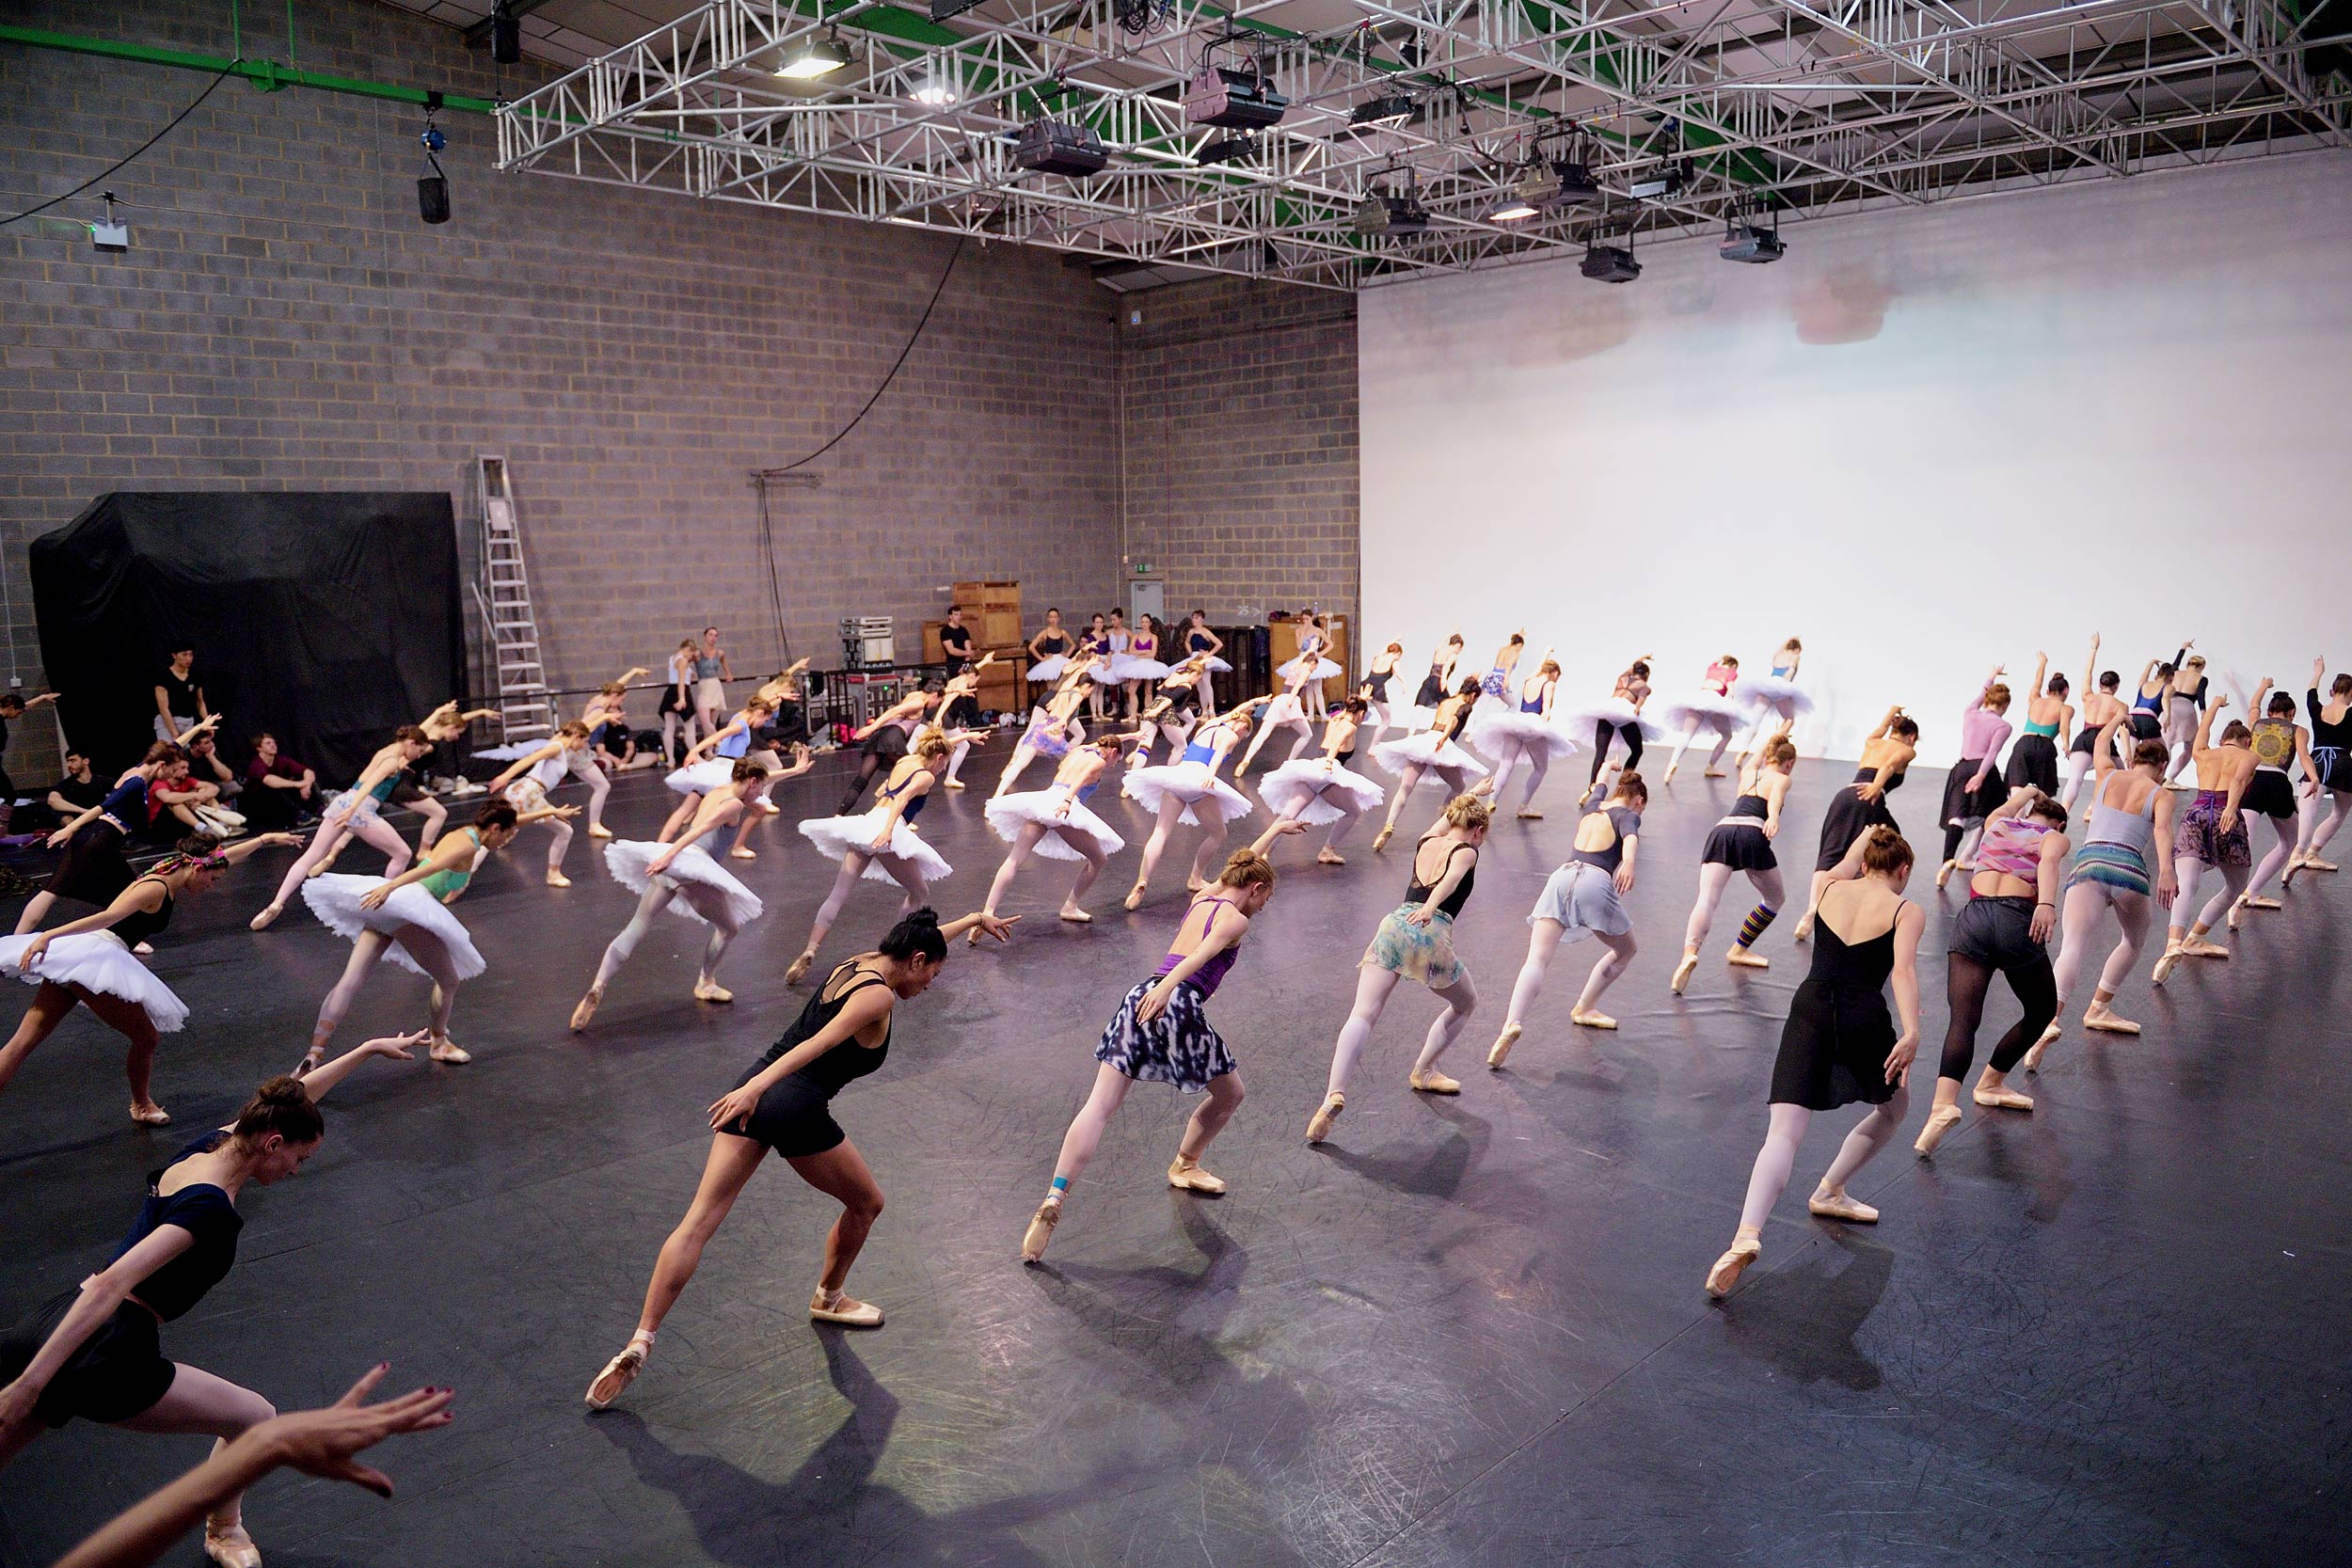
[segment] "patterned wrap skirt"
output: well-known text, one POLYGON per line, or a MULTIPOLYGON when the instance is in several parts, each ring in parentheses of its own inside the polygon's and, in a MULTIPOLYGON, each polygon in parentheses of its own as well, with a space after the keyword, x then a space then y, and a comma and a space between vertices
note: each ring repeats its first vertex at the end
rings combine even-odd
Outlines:
POLYGON ((2148 865, 2139 852, 2130 845, 2111 842, 2096 842, 2084 845, 2076 853, 2066 882, 2068 889, 2081 882, 2122 892, 2146 895, 2152 891, 2148 865))
POLYGON ((2219 867, 2250 866, 2251 855, 2244 810, 2225 834, 2218 824, 2228 800, 2225 792, 2200 789, 2178 823, 2173 848, 2174 856, 2193 858, 2208 865, 2219 867))
POLYGON ((1416 925, 1407 917, 1422 906, 1412 901, 1396 908, 1384 918, 1359 961, 1359 967, 1377 967, 1421 983, 1436 991, 1450 989, 1469 974, 1454 949, 1452 916, 1434 911, 1427 924, 1416 925))
POLYGON ((1192 982, 1179 982, 1172 990, 1166 1007, 1147 1023, 1136 1020, 1136 1007, 1160 980, 1155 974, 1137 982, 1124 996, 1117 1012, 1104 1029, 1094 1053, 1098 1063, 1108 1065, 1132 1080, 1168 1083, 1185 1094, 1203 1092, 1214 1078, 1234 1071, 1237 1067, 1225 1041, 1206 1018, 1203 994, 1192 982))

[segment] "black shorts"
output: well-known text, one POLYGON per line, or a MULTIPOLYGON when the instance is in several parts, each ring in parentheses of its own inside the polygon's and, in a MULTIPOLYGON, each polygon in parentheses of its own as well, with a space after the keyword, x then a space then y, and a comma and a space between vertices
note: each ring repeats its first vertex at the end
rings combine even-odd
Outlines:
POLYGON ((2127 716, 2134 740, 2156 739, 2161 737, 2161 721, 2157 715, 2147 710, 2135 708, 2127 716))
POLYGON ((2298 813, 2294 784, 2285 773, 2276 769, 2258 768, 2251 776, 2243 793, 2240 802, 2242 813, 2262 815, 2276 819, 2293 819, 2298 813))
MULTIPOLYGON (((820 1089, 793 1074, 768 1087, 751 1114, 722 1130, 756 1140, 787 1159, 825 1153, 846 1142, 846 1134, 830 1114, 830 1098, 820 1089)), ((766 1062, 756 1062, 739 1076, 734 1086, 742 1087, 766 1068, 766 1062)))
POLYGON ((2049 962, 2045 944, 2033 941, 2029 932, 2037 901, 2029 896, 1972 897, 1956 918, 1947 948, 1950 954, 1970 958, 2000 971, 2049 962))
POLYGON ((868 736, 863 746, 864 754, 887 762, 893 762, 908 753, 908 733, 901 724, 894 722, 881 727, 868 736))
POLYGON ((1755 825, 1745 826, 1719 822, 1710 832, 1703 847, 1702 863, 1724 864, 1742 873, 1776 869, 1778 863, 1770 840, 1762 831, 1760 821, 1752 820, 1755 825))
POLYGON ((948 705, 941 720, 943 728, 978 728, 980 721, 980 708, 976 695, 962 694, 948 705))
MULTIPOLYGON (((40 1418, 55 1429, 76 1418, 99 1423, 118 1423, 150 1409, 167 1394, 178 1369, 159 1352, 159 1323, 151 1312, 136 1303, 125 1301, 99 1326, 48 1384, 35 1408, 40 1418)), ((0 1386, 11 1382, 21 1374, 82 1294, 78 1288, 60 1292, 0 1338, 0 1386)))

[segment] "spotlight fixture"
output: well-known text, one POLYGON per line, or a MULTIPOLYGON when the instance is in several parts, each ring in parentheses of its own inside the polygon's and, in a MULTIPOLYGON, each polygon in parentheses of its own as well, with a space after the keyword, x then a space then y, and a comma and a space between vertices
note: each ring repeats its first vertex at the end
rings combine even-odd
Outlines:
POLYGON ((928 106, 942 107, 957 103, 960 96, 952 81, 943 75, 934 75, 925 79, 913 92, 914 101, 928 106))
POLYGON ((449 222, 452 211, 447 179, 435 155, 446 146, 446 137, 433 119, 444 102, 439 89, 428 89, 426 104, 427 119, 419 139, 434 173, 418 180, 418 199, 421 221, 429 226, 449 222))
POLYGON ((1075 177, 1099 173, 1108 163, 1108 155, 1098 135, 1090 128, 1079 123, 1040 116, 1025 122, 1017 135, 1012 159, 1019 167, 1029 170, 1075 177))
POLYGON ((1214 58, 1216 51, 1231 41, 1218 39, 1204 51, 1200 69, 1188 85, 1184 102, 1189 123, 1241 130, 1254 130, 1279 123, 1289 106, 1288 97, 1275 90, 1261 56, 1240 56, 1242 64, 1218 65, 1214 58))
POLYGON ((1419 198, 1416 182, 1409 181, 1403 191, 1393 191, 1375 185, 1369 190, 1354 214, 1353 229, 1359 235, 1397 237, 1420 233, 1430 228, 1430 215, 1419 198))
POLYGON ((1719 257, 1724 261, 1754 264, 1769 264, 1786 256, 1786 247, 1779 236, 1777 210, 1770 230, 1727 214, 1725 233, 1719 248, 1719 257))
POLYGON ((1586 278, 1613 284, 1629 282, 1639 277, 1642 268, 1630 248, 1607 245, 1591 243, 1581 263, 1581 273, 1586 278))
POLYGON ((1519 222, 1538 215, 1541 208, 1520 197, 1513 196, 1505 198, 1488 209, 1485 215, 1487 221, 1499 223, 1519 222))
POLYGON ((796 80, 815 80, 848 66, 852 58, 850 48, 838 39, 837 28, 829 25, 824 38, 812 40, 787 56, 774 73, 781 77, 796 80))
POLYGON ((1359 130, 1394 127, 1406 124, 1414 117, 1416 107, 1412 99, 1401 93, 1388 93, 1364 101, 1352 109, 1349 121, 1351 129, 1359 130))
POLYGON ((1256 138, 1247 134, 1217 137, 1205 142, 1195 155, 1197 163, 1202 165, 1220 165, 1253 162, 1258 158, 1260 149, 1256 138))

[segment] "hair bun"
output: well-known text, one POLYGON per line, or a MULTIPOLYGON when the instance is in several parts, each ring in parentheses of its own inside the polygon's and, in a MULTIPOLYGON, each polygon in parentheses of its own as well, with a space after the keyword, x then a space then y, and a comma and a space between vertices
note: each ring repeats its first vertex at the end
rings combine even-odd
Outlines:
POLYGON ((906 923, 919 927, 925 926, 936 927, 941 924, 939 916, 934 909, 927 906, 916 910, 904 917, 906 923))
POLYGON ((310 1097, 301 1079, 293 1076, 281 1074, 263 1081, 256 1090, 255 1099, 263 1103, 274 1105, 308 1103, 310 1097))

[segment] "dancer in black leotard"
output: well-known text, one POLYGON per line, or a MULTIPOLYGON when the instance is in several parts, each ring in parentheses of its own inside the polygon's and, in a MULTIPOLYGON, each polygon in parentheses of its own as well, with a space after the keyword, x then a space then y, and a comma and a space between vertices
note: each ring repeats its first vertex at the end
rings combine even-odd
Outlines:
MULTIPOLYGON (((148 1433, 209 1434, 225 1443, 277 1413, 263 1397, 206 1370, 171 1361, 161 1354, 159 1328, 189 1312, 233 1266, 241 1224, 235 1202, 246 1183, 266 1185, 289 1178, 318 1150, 325 1129, 316 1102, 359 1063, 374 1056, 405 1057, 418 1036, 371 1040, 302 1078, 268 1079, 233 1122, 190 1144, 152 1175, 140 1213, 109 1264, 39 1307, 0 1338, 0 1467, 10 1462, 47 1427, 60 1427, 76 1418, 148 1433)), ((206 1522, 205 1551, 222 1568, 259 1568, 261 1558, 241 1520, 241 1497, 232 1494, 212 1511, 206 1522)))
POLYGON ((1461 633, 1457 631, 1449 636, 1433 656, 1428 671, 1416 693, 1415 702, 1417 707, 1434 712, 1455 687, 1454 673, 1465 645, 1461 633))
POLYGON ((2352 813, 2352 673, 2337 673, 2330 685, 2328 697, 2323 701, 2318 686, 2327 670, 2324 657, 2315 659, 2306 703, 2311 724, 2310 747, 2317 769, 2310 786, 2314 804, 2323 792, 2333 806, 2323 821, 2316 810, 2307 809, 2303 818, 2305 837, 2287 867, 2286 879, 2290 884, 2297 872, 2335 872, 2338 864, 2320 858, 2320 853, 2352 813))
POLYGON ((1894 705, 1865 742, 1854 780, 1836 793, 1825 812, 1806 911, 1791 932, 1792 939, 1802 942, 1810 936, 1820 896, 1830 882, 1830 873, 1869 828, 1883 825, 1899 832, 1899 827, 1887 806, 1885 797, 1901 784, 1916 751, 1918 726, 1894 705))
POLYGON ((943 927, 927 907, 900 918, 875 951, 859 954, 836 968, 781 1037, 708 1109, 713 1139, 700 1184, 687 1213, 660 1248, 634 1335, 591 1383, 585 1399, 593 1408, 604 1409, 639 1375, 650 1354, 660 1326, 694 1274, 702 1254, 750 1179, 771 1150, 785 1159, 804 1181, 843 1206, 827 1237, 824 1266, 809 1306, 811 1319, 862 1328, 881 1325, 881 1308, 845 1296, 842 1287, 884 1201, 870 1169, 831 1115, 830 1101, 850 1081, 879 1069, 889 1049, 896 1002, 919 996, 939 974, 953 938, 976 927, 1003 942, 1015 921, 976 911, 943 927))

